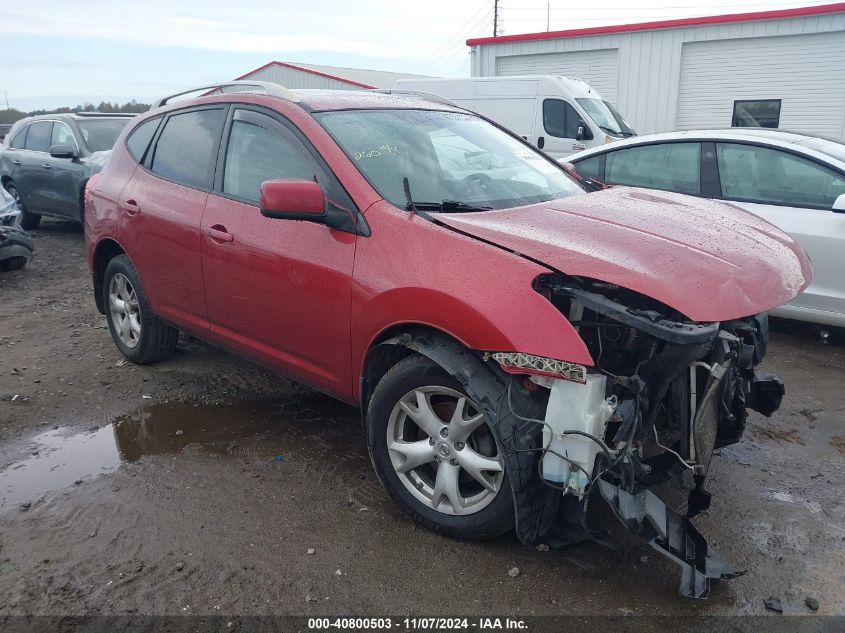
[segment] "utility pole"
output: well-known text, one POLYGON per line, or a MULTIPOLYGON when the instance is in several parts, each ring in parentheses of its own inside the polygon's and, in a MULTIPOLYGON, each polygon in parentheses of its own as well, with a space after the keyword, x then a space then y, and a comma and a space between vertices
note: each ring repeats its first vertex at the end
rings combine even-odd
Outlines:
POLYGON ((494 9, 493 32, 493 37, 496 37, 498 34, 498 0, 494 0, 494 9))
POLYGON ((547 33, 550 29, 550 3, 547 2, 547 33))

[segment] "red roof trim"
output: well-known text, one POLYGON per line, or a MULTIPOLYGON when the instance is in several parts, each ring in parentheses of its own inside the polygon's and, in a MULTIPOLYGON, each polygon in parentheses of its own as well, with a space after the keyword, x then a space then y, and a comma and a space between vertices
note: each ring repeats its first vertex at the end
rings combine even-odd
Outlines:
POLYGON ((793 18, 837 13, 845 11, 845 2, 839 3, 789 9, 687 18, 652 22, 594 27, 550 32, 546 32, 468 39, 465 43, 470 46, 499 43, 505 43, 589 36, 651 30, 764 20, 793 18))
POLYGON ((296 65, 290 63, 277 61, 272 61, 263 65, 236 78, 235 80, 249 79, 254 74, 267 68, 274 66, 280 66, 337 81, 350 85, 366 89, 374 89, 375 86, 368 85, 341 77, 332 75, 296 65))

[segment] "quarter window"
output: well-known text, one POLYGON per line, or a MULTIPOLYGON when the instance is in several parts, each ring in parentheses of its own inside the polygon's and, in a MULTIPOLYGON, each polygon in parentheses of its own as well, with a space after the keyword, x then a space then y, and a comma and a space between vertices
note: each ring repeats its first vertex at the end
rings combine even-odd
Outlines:
POLYGON ((50 146, 59 145, 66 145, 78 150, 76 141, 72 131, 68 125, 62 122, 55 122, 53 125, 51 141, 50 142, 50 146))
POLYGON ((814 162, 790 153, 767 147, 739 144, 720 143, 715 146, 723 198, 734 200, 780 205, 830 209, 837 197, 845 192, 845 177, 814 162))
POLYGON ((50 144, 52 127, 53 123, 48 121, 41 121, 32 123, 26 138, 26 149, 34 151, 48 152, 50 144))
POLYGON ((216 149, 224 114, 223 109, 205 109, 173 115, 169 117, 157 142, 151 167, 152 171, 165 178, 191 187, 206 188, 210 184, 212 168, 216 158, 216 149))
POLYGON ((605 180, 608 184, 625 185, 678 192, 695 195, 700 194, 700 145, 696 143, 666 143, 619 150, 606 154, 605 180))
POLYGON ((596 180, 600 180, 600 164, 601 156, 595 156, 590 158, 574 163, 575 168, 578 174, 584 177, 596 180))
POLYGON ((252 202, 258 202, 261 184, 267 180, 282 179, 296 179, 313 180, 315 176, 314 164, 304 147, 286 127, 274 118, 254 111, 239 109, 234 113, 226 154, 223 182, 223 193, 252 202))
POLYGON ((577 129, 581 120, 580 116, 571 104, 565 101, 557 99, 545 99, 543 102, 543 123, 546 133, 555 137, 575 139, 577 136, 577 129))
POLYGON ((141 162, 149 144, 155 134, 162 117, 156 117, 143 122, 137 126, 130 134, 126 142, 128 151, 137 162, 141 162))
POLYGON ((778 128, 781 106, 781 100, 742 100, 734 101, 732 123, 732 127, 753 127, 778 128))
POLYGON ((10 143, 10 149, 21 149, 25 148, 25 144, 29 125, 25 125, 27 126, 22 127, 18 133, 14 136, 10 143))

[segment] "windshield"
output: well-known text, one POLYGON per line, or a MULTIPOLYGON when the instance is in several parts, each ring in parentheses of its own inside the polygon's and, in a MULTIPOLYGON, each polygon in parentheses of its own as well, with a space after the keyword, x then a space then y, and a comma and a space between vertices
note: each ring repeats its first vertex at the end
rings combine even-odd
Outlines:
POLYGON ((799 141, 795 144, 801 145, 825 154, 839 161, 845 162, 845 146, 841 143, 836 142, 820 138, 812 138, 803 141, 799 141))
POLYGON ((77 122, 87 145, 93 152, 111 150, 117 138, 130 119, 130 118, 113 119, 83 120, 77 122))
POLYGON ((457 112, 391 109, 324 112, 314 115, 355 164, 380 195, 397 207, 408 208, 407 197, 403 184, 406 178, 412 199, 417 206, 430 205, 439 210, 453 212, 517 207, 584 193, 584 189, 565 173, 562 167, 479 117, 457 112))
POLYGON ((587 112, 587 114, 605 133, 617 136, 628 137, 636 135, 636 133, 633 129, 609 102, 593 98, 576 98, 577 103, 587 112))

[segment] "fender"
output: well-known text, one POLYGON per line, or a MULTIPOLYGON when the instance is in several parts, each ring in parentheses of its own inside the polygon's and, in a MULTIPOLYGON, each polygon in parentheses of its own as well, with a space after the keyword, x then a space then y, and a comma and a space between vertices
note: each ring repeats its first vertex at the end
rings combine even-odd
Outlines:
POLYGON ((429 358, 440 366, 459 382, 470 396, 484 411, 488 424, 502 448, 514 502, 516 531, 518 538, 526 544, 535 543, 549 531, 557 515, 561 497, 558 491, 542 483, 536 472, 537 452, 528 451, 520 452, 510 448, 527 449, 535 448, 524 433, 518 433, 519 426, 518 421, 512 414, 499 407, 505 392, 507 379, 502 372, 495 370, 483 362, 479 357, 446 336, 428 331, 418 330, 407 332, 384 341, 380 345, 396 345, 410 349, 429 358))
POLYGON ((593 360, 578 332, 552 303, 534 289, 532 285, 537 276, 551 272, 548 268, 508 251, 437 225, 385 203, 378 203, 366 213, 374 235, 379 234, 380 240, 359 238, 356 253, 351 322, 352 365, 362 377, 368 350, 396 326, 404 324, 427 325, 461 342, 469 349, 483 351, 514 351, 592 366, 593 360), (385 269, 385 261, 396 262, 385 269), (416 223, 412 230, 406 223, 416 223))

